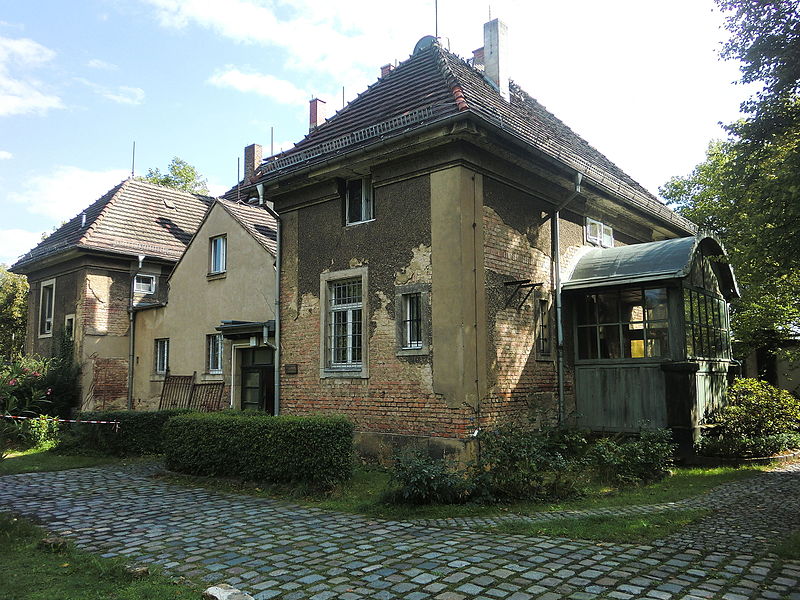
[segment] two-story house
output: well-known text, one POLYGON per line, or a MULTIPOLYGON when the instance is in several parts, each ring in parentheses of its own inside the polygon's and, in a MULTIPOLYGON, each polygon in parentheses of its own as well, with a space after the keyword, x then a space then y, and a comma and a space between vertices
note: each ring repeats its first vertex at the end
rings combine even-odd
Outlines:
POLYGON ((280 218, 279 413, 341 412, 357 423, 362 450, 380 452, 382 447, 415 439, 444 451, 462 451, 478 429, 508 420, 529 419, 539 423, 572 423, 597 429, 631 431, 643 426, 670 426, 685 438, 695 434, 708 408, 721 401, 730 358, 726 301, 736 295, 736 286, 720 245, 666 206, 507 78, 506 26, 496 20, 485 25, 485 44, 469 61, 452 54, 430 36, 420 40, 411 56, 395 68, 384 67, 379 80, 326 122, 318 121, 312 100, 312 131, 290 151, 268 158, 231 193, 273 203, 280 218))
POLYGON ((125 408, 130 399, 129 372, 133 348, 130 333, 133 308, 161 303, 166 299, 166 280, 214 199, 128 178, 60 227, 15 263, 11 271, 28 276, 30 288, 26 352, 50 356, 59 335, 73 340, 75 361, 81 366, 82 409, 125 408))

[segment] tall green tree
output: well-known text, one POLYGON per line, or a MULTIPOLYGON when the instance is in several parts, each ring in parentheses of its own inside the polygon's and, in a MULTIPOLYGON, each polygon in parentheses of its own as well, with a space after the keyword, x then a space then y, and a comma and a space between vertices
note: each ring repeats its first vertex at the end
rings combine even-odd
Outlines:
POLYGON ((23 275, 19 275, 9 272, 4 264, 0 264, 0 360, 8 360, 12 357, 22 353, 26 334, 28 287, 27 278, 23 275))
POLYGON ((721 52, 723 58, 741 61, 742 83, 761 84, 759 91, 741 105, 743 119, 726 127, 730 139, 710 145, 706 160, 688 176, 673 178, 659 191, 677 210, 703 227, 715 231, 725 244, 743 292, 742 299, 733 305, 733 325, 736 336, 744 345, 744 350, 760 347, 776 348, 781 340, 800 334, 800 94, 800 0, 715 0, 726 17, 725 25, 730 35, 721 52))
POLYGON ((151 168, 142 179, 151 183, 166 186, 193 193, 202 194, 208 194, 207 181, 194 167, 178 157, 174 157, 167 168, 167 172, 163 173, 157 168, 151 168))

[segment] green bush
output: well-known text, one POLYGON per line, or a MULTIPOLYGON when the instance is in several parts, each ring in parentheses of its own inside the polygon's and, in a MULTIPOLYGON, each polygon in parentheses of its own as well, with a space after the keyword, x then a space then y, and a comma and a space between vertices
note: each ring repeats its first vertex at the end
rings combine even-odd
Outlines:
POLYGON ((39 417, 29 419, 22 422, 20 426, 20 432, 25 444, 30 447, 43 448, 55 445, 60 439, 59 431, 60 427, 58 419, 42 415, 37 416, 39 417))
POLYGON ((768 457, 792 449, 800 448, 800 433, 782 433, 756 437, 738 436, 725 436, 711 435, 702 437, 696 447, 697 453, 703 456, 714 456, 728 458, 739 458, 768 457))
POLYGON ((588 454, 589 465, 595 470, 600 480, 617 485, 626 485, 647 483, 661 479, 669 473, 675 448, 669 430, 643 430, 639 436, 627 439, 615 438, 602 438, 592 446, 588 454))
POLYGON ((741 378, 734 381, 728 391, 727 405, 715 413, 710 420, 716 424, 715 433, 720 436, 728 438, 740 436, 754 438, 793 432, 800 430, 800 400, 785 390, 776 388, 765 382, 754 379, 741 378))
POLYGON ((587 446, 586 438, 579 432, 560 429, 539 430, 528 427, 510 424, 479 432, 480 456, 474 467, 475 495, 487 500, 565 498, 578 494, 585 481, 583 461, 587 446))
POLYGON ((384 501, 397 504, 411 504, 415 505, 432 504, 454 504, 466 501, 469 495, 469 487, 466 473, 443 459, 434 459, 424 449, 413 448, 404 450, 395 457, 392 468, 391 488, 384 495, 384 501))
POLYGON ((85 421, 118 421, 119 425, 80 423, 72 424, 63 434, 57 450, 64 453, 85 453, 121 456, 131 456, 163 453, 164 426, 171 417, 188 414, 188 410, 163 410, 159 411, 97 411, 80 413, 79 418, 85 421))
POLYGON ((343 417, 331 416, 315 416, 307 417, 220 413, 198 413, 174 417, 164 427, 164 445, 167 469, 194 475, 231 476, 247 480, 275 482, 291 482, 300 481, 323 487, 349 479, 353 468, 353 425, 343 417))

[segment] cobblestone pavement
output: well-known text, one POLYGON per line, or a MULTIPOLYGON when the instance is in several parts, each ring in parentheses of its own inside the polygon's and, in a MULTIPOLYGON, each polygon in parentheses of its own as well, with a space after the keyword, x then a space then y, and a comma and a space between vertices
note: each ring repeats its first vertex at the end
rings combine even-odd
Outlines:
MULTIPOLYGON (((114 466, 0 477, 0 510, 12 510, 41 522, 54 532, 72 538, 78 546, 108 556, 127 556, 136 562, 158 563, 171 573, 206 582, 228 582, 260 599, 498 600, 618 598, 743 600, 753 598, 800 600, 800 562, 782 562, 764 552, 767 540, 797 527, 800 508, 800 466, 786 467, 745 482, 730 484, 706 496, 706 504, 718 510, 690 532, 646 546, 572 541, 562 539, 478 533, 468 528, 481 523, 478 519, 435 527, 432 523, 383 521, 292 505, 278 501, 181 487, 151 478, 154 467, 140 465, 126 467, 114 466)), ((681 502, 678 507, 698 505, 681 502)))

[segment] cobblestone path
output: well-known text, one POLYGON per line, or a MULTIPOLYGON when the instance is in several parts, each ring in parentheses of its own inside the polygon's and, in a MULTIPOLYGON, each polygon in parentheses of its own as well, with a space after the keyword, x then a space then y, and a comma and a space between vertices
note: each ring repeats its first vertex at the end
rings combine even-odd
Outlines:
MULTIPOLYGON (((781 562, 764 551, 770 541, 797 527, 800 516, 800 466, 785 467, 744 482, 730 484, 705 496, 702 505, 717 509, 692 531, 647 546, 614 544, 479 533, 468 528, 487 522, 479 519, 440 523, 382 521, 297 506, 272 500, 180 487, 150 477, 155 466, 114 466, 0 477, 0 510, 12 510, 44 523, 53 532, 72 538, 78 546, 108 556, 129 556, 134 561, 160 564, 171 573, 201 581, 231 583, 260 599, 499 600, 619 598, 740 600, 754 598, 800 600, 800 562, 781 562)), ((698 506, 700 501, 672 504, 669 508, 698 506)))

